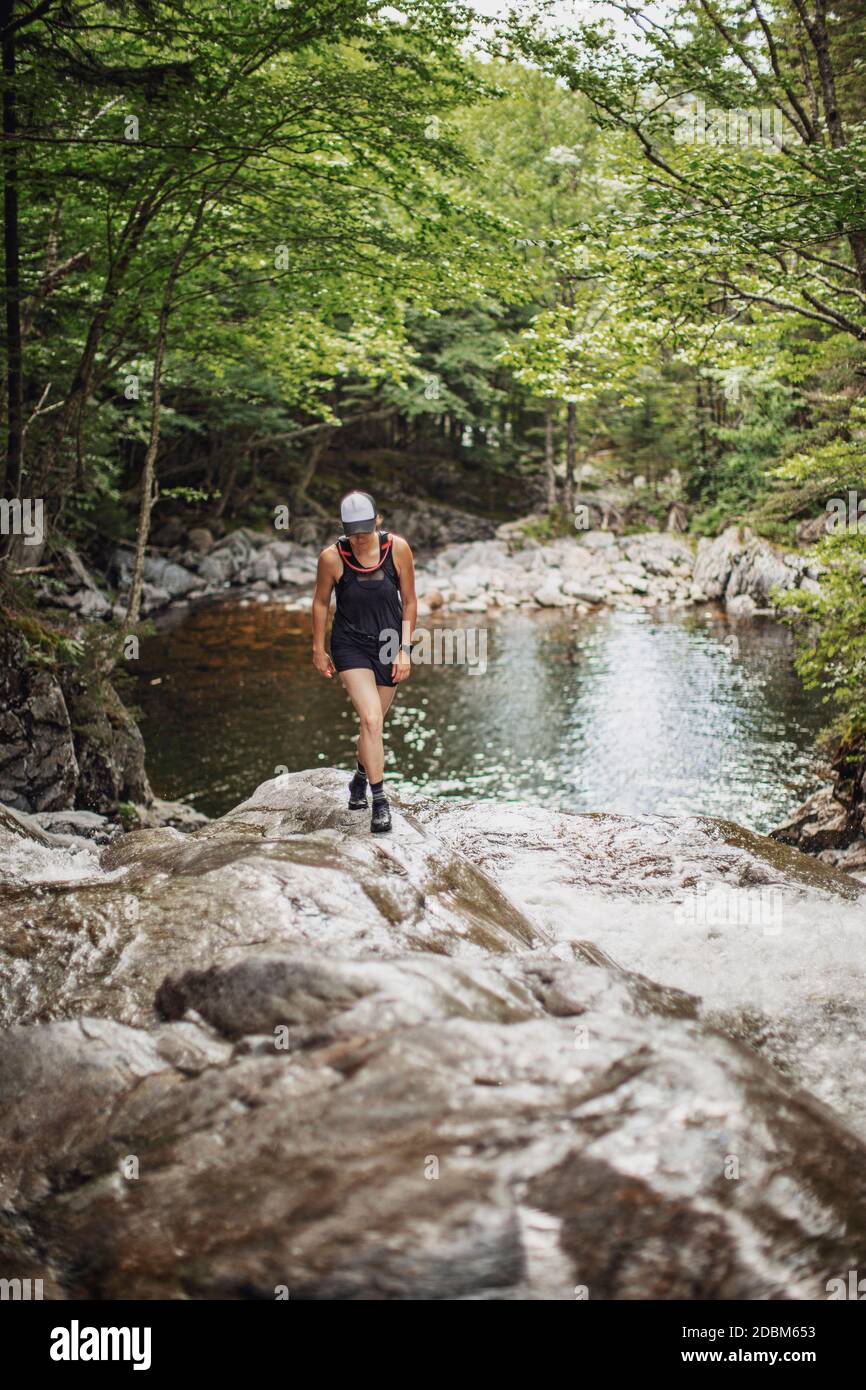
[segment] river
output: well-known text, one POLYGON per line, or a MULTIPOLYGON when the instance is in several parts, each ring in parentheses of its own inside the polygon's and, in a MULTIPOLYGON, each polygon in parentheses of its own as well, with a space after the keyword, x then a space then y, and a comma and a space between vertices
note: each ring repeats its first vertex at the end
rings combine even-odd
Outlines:
MULTIPOLYGON (((418 664, 388 719, 386 775, 390 785, 441 796, 526 801, 559 809, 714 815, 766 832, 816 786, 813 748, 823 716, 815 696, 804 691, 793 670, 790 634, 769 619, 733 628, 717 608, 683 610, 608 610, 580 619, 558 612, 508 614, 485 621, 486 660, 470 665, 418 664)), ((141 648, 137 692, 152 784, 162 797, 188 800, 209 815, 223 814, 277 770, 353 764, 354 717, 338 681, 325 681, 311 668, 309 619, 278 604, 238 599, 174 614, 141 648)), ((475 632, 475 656, 484 651, 475 632)))

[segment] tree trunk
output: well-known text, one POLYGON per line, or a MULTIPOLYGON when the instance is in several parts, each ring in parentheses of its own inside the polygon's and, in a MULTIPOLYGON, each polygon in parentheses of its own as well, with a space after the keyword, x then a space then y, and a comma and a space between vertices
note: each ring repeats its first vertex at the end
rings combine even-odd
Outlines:
POLYGON ((319 434, 315 436, 303 468, 302 473, 293 490, 291 500, 291 510, 292 518, 296 517, 304 505, 321 515, 326 515, 325 509, 308 496, 308 490, 316 474, 318 467, 330 444, 335 430, 333 426, 324 426, 319 434))
POLYGON ((546 508, 549 513, 555 511, 557 504, 557 481, 555 467, 554 411, 552 404, 548 403, 545 409, 545 473, 547 490, 546 503, 546 508))
POLYGON ((155 466, 160 436, 162 371, 165 352, 169 312, 168 305, 164 302, 160 316, 154 364, 149 441, 142 472, 140 502, 135 551, 126 619, 131 627, 139 622, 145 553, 149 535, 152 510, 156 498, 155 481, 155 466))
POLYGON ((574 401, 569 401, 567 405, 566 430, 566 472, 564 494, 564 502, 565 510, 569 518, 573 515, 574 509, 575 477, 576 447, 576 406, 574 401))
POLYGON ((139 622, 145 553, 149 536, 151 512, 157 495, 155 487, 155 467, 160 435, 162 373, 166 347, 168 327, 175 287, 184 261, 200 230, 208 201, 208 195, 203 193, 190 229, 174 259, 165 285, 159 318, 154 365, 149 442, 142 473, 140 503, 135 552, 126 620, 132 626, 139 622))
MULTIPOLYGON (((4 228, 4 265, 6 308, 6 356, 7 446, 2 478, 2 493, 10 500, 20 496, 23 466, 23 378, 21 336, 20 247, 18 184, 17 116, 15 83, 16 49, 14 33, 6 33, 3 44, 4 228)), ((5 30, 12 24, 14 12, 14 0, 3 0, 0 4, 0 22, 5 30)), ((10 535, 7 550, 11 552, 13 539, 10 535)))

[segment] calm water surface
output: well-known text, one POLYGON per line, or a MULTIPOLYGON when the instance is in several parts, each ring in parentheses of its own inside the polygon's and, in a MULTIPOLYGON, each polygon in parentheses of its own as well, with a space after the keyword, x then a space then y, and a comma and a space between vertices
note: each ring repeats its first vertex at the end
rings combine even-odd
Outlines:
MULTIPOLYGON (((792 671, 790 636, 770 620, 732 627, 716 609, 679 611, 609 611, 578 620, 560 613, 512 614, 487 622, 487 671, 447 665, 418 666, 399 692, 388 721, 386 774, 392 785, 420 788, 437 795, 528 800, 576 810, 713 814, 766 831, 816 785, 812 749, 823 713, 792 671)), ((210 815, 222 814, 278 769, 298 770, 319 764, 353 766, 356 720, 338 681, 322 679, 311 667, 309 619, 277 604, 235 601, 178 613, 142 647, 137 695, 153 787, 163 797, 188 800, 210 815)))

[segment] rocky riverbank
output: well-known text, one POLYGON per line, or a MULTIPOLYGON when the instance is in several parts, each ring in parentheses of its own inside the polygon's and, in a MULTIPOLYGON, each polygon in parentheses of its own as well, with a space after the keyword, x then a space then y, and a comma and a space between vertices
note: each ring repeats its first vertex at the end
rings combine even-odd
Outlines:
MULTIPOLYGON (((817 587, 820 571, 809 550, 782 551, 744 529, 732 527, 716 538, 692 542, 676 532, 623 535, 599 528, 548 541, 535 539, 543 518, 532 517, 497 528, 454 509, 428 507, 399 517, 407 533, 428 542, 418 555, 419 619, 537 609, 564 609, 579 617, 602 605, 644 608, 722 603, 732 621, 745 621, 758 613, 774 613, 773 596, 786 590, 817 587), (460 539, 481 529, 486 539, 460 539)), ((47 832, 106 840, 121 824, 193 826, 202 819, 187 807, 159 802, 148 785, 140 735, 108 680, 88 690, 89 676, 72 662, 36 665, 25 654, 25 635, 1 635, 0 730, 5 736, 0 761, 0 804, 39 815, 47 832)), ((147 616, 233 593, 303 612, 309 605, 324 523, 305 520, 292 540, 240 528, 218 538, 206 529, 166 525, 157 534, 166 548, 147 557, 143 607, 147 616)), ((130 570, 129 551, 116 551, 106 574, 116 587, 95 578, 77 555, 66 550, 53 574, 35 578, 37 599, 49 623, 62 615, 66 636, 92 644, 107 618, 122 622, 130 570)), ((779 832, 805 849, 862 869, 863 824, 852 825, 847 788, 830 790, 801 814, 802 827, 781 827, 779 832)))
POLYGON ((771 833, 775 838, 859 877, 866 877, 866 758, 861 747, 857 750, 845 750, 835 758, 833 767, 829 771, 829 781, 771 833))
MULTIPOLYGON (((578 613, 603 604, 646 607, 722 601, 734 619, 774 611, 772 595, 787 589, 815 587, 821 571, 807 550, 783 552, 744 528, 730 527, 716 539, 702 538, 696 544, 675 533, 650 532, 621 536, 609 530, 578 531, 572 536, 544 541, 533 538, 538 517, 493 528, 456 511, 440 519, 437 528, 420 524, 421 536, 490 532, 480 539, 451 540, 439 547, 421 546, 417 558, 421 618, 434 611, 485 612, 491 609, 574 608, 578 613)), ((265 599, 274 596, 291 608, 305 608, 309 603, 319 550, 330 536, 287 538, 241 528, 217 539, 204 528, 193 528, 181 542, 146 559, 142 607, 145 616, 237 589, 265 599)), ((130 551, 116 551, 107 574, 114 588, 100 587, 78 557, 68 552, 62 583, 55 578, 36 586, 43 605, 60 605, 82 618, 123 619, 131 569, 130 551)))
POLYGON ((144 742, 133 717, 96 661, 84 667, 64 654, 57 635, 30 620, 24 624, 0 624, 0 809, 31 813, 42 830, 52 835, 104 841, 118 833, 123 822, 143 826, 174 825, 189 828, 206 820, 190 807, 155 797, 146 774, 144 742), (47 640, 56 642, 52 651, 43 650, 47 640))
MULTIPOLYGON (((637 908, 658 913, 649 944, 691 903, 698 878, 746 902, 759 890, 778 893, 786 909, 781 934, 750 929, 785 965, 789 1004, 804 1027, 796 984, 815 992, 815 912, 833 919, 835 941, 862 888, 850 878, 760 837, 712 822, 584 816, 492 818, 489 807, 419 806, 399 813, 386 844, 344 810, 342 774, 322 770, 275 778, 230 814, 187 836, 168 830, 140 831, 98 851, 45 846, 26 824, 0 826, 4 1027, 0 1047, 0 1276, 43 1279, 47 1298, 116 1298, 801 1299, 826 1298, 828 1281, 866 1262, 866 1148, 861 1138, 772 1058, 773 1008, 745 1042, 742 1013, 613 961, 598 942, 603 929, 637 908), (548 911, 537 893, 543 883, 570 894, 570 911, 548 911), (590 924, 588 902, 606 913, 590 924), (797 925, 804 903, 811 934, 797 925)), ((829 1049, 794 1045, 790 1055, 822 1066, 824 1080, 845 1063, 829 1049)), ((737 943, 740 926, 705 934, 709 957, 737 943)), ((747 959, 740 981, 748 992, 755 973, 747 959)), ((731 973, 707 968, 708 988, 731 973)), ((847 1032, 866 1029, 849 1012, 847 1032)), ((813 1014, 825 1030, 833 1010, 813 1014)))
POLYGON ((679 535, 655 532, 618 536, 611 531, 591 530, 541 544, 525 535, 519 524, 500 527, 495 540, 448 546, 420 568, 418 589, 427 606, 447 611, 478 612, 494 609, 561 607, 585 611, 600 605, 645 607, 699 604, 710 600, 723 602, 733 618, 747 618, 760 612, 775 613, 771 596, 777 591, 815 585, 819 571, 807 553, 782 553, 744 528, 731 527, 716 539, 702 538, 695 546, 679 535))

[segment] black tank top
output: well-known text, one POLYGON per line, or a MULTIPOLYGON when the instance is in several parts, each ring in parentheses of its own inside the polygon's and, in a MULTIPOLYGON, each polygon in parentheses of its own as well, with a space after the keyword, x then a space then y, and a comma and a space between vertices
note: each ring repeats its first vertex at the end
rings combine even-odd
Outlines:
POLYGON ((380 551, 379 562, 371 568, 361 566, 355 556, 347 537, 343 536, 336 543, 343 566, 343 573, 335 585, 336 611, 332 631, 332 640, 346 637, 379 645, 383 631, 395 630, 402 639, 402 604, 398 574, 393 559, 390 533, 378 532, 380 551))

